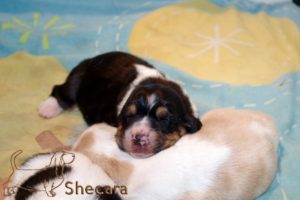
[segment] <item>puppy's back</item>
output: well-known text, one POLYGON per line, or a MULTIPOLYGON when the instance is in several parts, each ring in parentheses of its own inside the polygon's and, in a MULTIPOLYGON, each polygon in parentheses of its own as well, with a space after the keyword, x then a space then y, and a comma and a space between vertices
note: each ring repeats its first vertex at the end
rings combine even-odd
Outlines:
POLYGON ((229 158, 219 169, 215 178, 215 183, 211 191, 205 194, 205 199, 240 200, 248 200, 253 199, 265 192, 272 181, 276 171, 277 163, 277 149, 279 141, 279 135, 273 120, 269 117, 259 112, 254 111, 227 109, 220 109, 209 112, 203 117, 203 126, 202 134, 199 135, 202 139, 212 141, 218 144, 227 146, 231 149, 231 154, 229 158))

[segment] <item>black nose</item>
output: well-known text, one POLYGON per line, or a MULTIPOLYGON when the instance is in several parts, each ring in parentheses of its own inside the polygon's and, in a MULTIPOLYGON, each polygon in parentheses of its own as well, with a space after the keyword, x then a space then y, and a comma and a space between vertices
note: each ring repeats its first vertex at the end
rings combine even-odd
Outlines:
POLYGON ((143 146, 147 144, 148 144, 148 137, 146 135, 142 134, 137 134, 133 136, 132 141, 133 139, 133 144, 136 145, 143 146))
POLYGON ((138 134, 133 137, 133 142, 135 145, 139 145, 143 136, 142 134, 138 134))

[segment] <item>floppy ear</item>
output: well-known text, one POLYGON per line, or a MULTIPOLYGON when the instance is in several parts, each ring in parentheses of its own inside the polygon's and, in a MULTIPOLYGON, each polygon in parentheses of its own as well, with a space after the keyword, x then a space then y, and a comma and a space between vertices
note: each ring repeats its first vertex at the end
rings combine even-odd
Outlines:
POLYGON ((191 115, 186 115, 184 118, 184 123, 187 133, 195 133, 197 131, 201 129, 202 125, 201 121, 197 118, 191 115))

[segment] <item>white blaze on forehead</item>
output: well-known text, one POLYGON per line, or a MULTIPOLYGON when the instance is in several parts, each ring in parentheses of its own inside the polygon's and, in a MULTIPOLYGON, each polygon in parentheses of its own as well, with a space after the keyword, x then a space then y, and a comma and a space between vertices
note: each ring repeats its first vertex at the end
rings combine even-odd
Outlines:
POLYGON ((134 67, 136 68, 137 72, 137 76, 134 81, 130 84, 129 88, 125 94, 122 100, 117 107, 117 114, 119 115, 121 111, 135 87, 136 86, 140 83, 147 78, 152 77, 161 77, 162 79, 163 75, 160 72, 153 68, 139 64, 135 64, 134 67))
POLYGON ((137 122, 136 123, 149 126, 150 124, 149 118, 146 116, 147 117, 143 117, 143 119, 137 122))
POLYGON ((151 109, 155 104, 157 99, 157 96, 154 94, 152 94, 148 96, 147 99, 148 103, 148 107, 151 109))

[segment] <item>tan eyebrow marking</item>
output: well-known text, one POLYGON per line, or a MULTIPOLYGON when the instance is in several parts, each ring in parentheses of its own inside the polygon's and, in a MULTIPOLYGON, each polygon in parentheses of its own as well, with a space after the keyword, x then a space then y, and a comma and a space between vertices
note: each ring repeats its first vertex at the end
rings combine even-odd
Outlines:
POLYGON ((135 104, 129 104, 131 105, 127 106, 126 111, 126 115, 135 115, 137 112, 137 108, 135 104))
POLYGON ((162 118, 166 117, 168 113, 168 109, 167 108, 163 106, 160 106, 156 109, 155 113, 157 118, 162 118))

